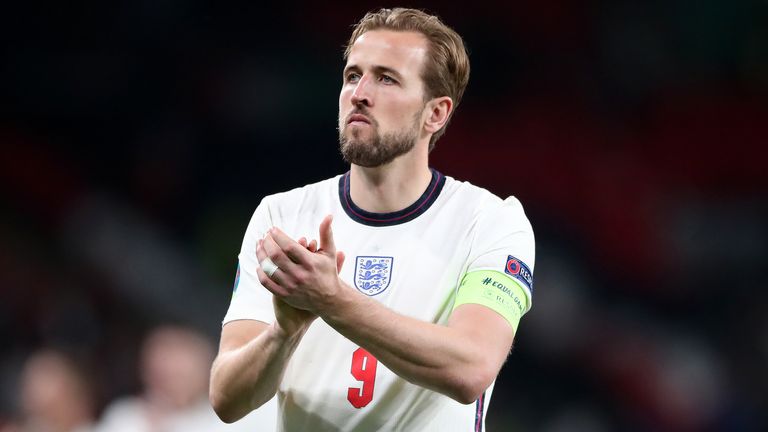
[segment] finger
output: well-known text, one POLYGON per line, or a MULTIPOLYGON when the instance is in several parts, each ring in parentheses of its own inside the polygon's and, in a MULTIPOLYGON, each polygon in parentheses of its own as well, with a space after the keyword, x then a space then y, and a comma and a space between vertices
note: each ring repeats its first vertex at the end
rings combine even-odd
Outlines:
POLYGON ((337 272, 339 274, 343 266, 345 260, 345 256, 344 252, 340 251, 339 250, 336 254, 337 272))
POLYGON ((273 259, 269 257, 263 246, 264 244, 263 240, 259 240, 256 253, 259 264, 259 269, 270 279, 279 285, 285 291, 284 287, 291 287, 295 280, 292 276, 281 270, 279 264, 275 263, 273 259), (278 268, 270 275, 266 274, 262 265, 265 259, 269 258, 278 268))
MULTIPOLYGON (((295 269, 296 265, 294 261, 282 250, 271 235, 267 234, 262 242, 262 247, 266 253, 266 256, 272 260, 278 268, 288 273, 292 273, 295 269)), ((297 247, 301 246, 295 243, 297 247)))
POLYGON ((309 259, 310 252, 304 247, 299 244, 278 228, 275 227, 269 230, 269 236, 287 257, 294 263, 302 263, 309 259))
POLYGON ((329 253, 334 257, 336 250, 331 227, 332 219, 332 215, 327 215, 323 220, 320 225, 319 231, 320 245, 320 250, 325 251, 329 253))
POLYGON ((266 275, 266 274, 260 267, 256 269, 258 278, 261 284, 269 291, 273 294, 279 297, 284 297, 289 293, 276 282, 266 275))
POLYGON ((306 248, 308 247, 308 245, 306 237, 301 237, 297 242, 301 245, 306 248))
POLYGON ((318 244, 317 241, 313 239, 309 244, 307 247, 307 249, 311 252, 315 253, 317 251, 318 247, 317 248, 318 244))
POLYGON ((256 254, 258 262, 261 263, 267 256, 266 252, 263 247, 262 243, 264 242, 261 238, 258 242, 256 250, 256 254))
MULTIPOLYGON (((256 255, 258 261, 260 265, 264 260, 269 257, 270 250, 267 249, 263 238, 257 242, 256 255)), ((271 249, 276 249, 273 245, 271 249)), ((273 259, 273 263, 277 264, 273 259)))

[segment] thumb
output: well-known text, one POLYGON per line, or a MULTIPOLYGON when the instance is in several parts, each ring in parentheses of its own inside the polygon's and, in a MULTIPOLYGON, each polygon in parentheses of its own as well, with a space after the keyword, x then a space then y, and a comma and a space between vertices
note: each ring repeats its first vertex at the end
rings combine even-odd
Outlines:
POLYGON ((334 256, 336 251, 335 244, 331 227, 332 219, 332 215, 327 215, 323 220, 320 225, 319 229, 320 249, 334 256))
POLYGON ((339 250, 336 254, 337 272, 338 273, 340 272, 343 266, 345 260, 345 256, 344 252, 340 251, 339 250))

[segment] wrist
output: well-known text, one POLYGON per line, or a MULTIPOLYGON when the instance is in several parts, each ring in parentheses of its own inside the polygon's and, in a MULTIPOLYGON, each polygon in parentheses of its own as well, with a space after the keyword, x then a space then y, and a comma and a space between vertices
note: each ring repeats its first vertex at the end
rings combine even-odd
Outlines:
POLYGON ((277 342, 282 343, 295 343, 299 341, 309 327, 309 324, 305 325, 288 326, 282 325, 276 320, 268 327, 269 337, 277 342))
POLYGON ((360 299, 360 293, 355 289, 346 284, 340 279, 338 279, 338 287, 334 295, 326 299, 321 308, 317 311, 317 315, 327 322, 334 322, 343 321, 346 311, 353 310, 357 307, 357 303, 360 299))

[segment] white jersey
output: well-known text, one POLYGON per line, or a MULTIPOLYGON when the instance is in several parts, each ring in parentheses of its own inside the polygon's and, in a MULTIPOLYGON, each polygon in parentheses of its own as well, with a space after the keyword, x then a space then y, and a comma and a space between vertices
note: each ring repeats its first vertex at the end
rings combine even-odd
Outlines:
MULTIPOLYGON (((349 173, 328 180, 264 198, 256 210, 246 232, 239 260, 238 278, 230 307, 223 322, 246 319, 271 323, 275 319, 270 292, 258 282, 256 250, 257 243, 271 226, 277 226, 293 238, 318 238, 319 223, 328 213, 333 215, 333 230, 336 247, 347 255, 340 276, 346 283, 400 314, 436 324, 446 324, 452 311, 458 287, 465 272, 483 269, 504 272, 513 256, 516 265, 532 271, 534 263, 534 239, 532 229, 518 200, 512 196, 503 200, 484 189, 446 177, 433 169, 433 178, 423 195, 413 204, 402 211, 380 214, 364 211, 351 202, 349 191, 349 173)), ((290 360, 278 391, 278 431, 482 431, 493 384, 475 404, 464 405, 441 394, 410 383, 396 375, 364 350, 318 319, 311 325, 290 360)), ((524 289, 529 307, 531 303, 531 273, 515 279, 524 289)))

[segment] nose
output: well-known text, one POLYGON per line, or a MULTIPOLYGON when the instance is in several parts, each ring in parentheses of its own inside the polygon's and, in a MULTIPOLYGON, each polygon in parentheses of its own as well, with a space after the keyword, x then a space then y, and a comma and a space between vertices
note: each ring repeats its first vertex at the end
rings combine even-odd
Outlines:
POLYGON ((370 80, 368 75, 363 75, 357 83, 353 91, 351 96, 351 100, 352 104, 356 106, 361 105, 368 107, 372 106, 372 98, 370 80))

